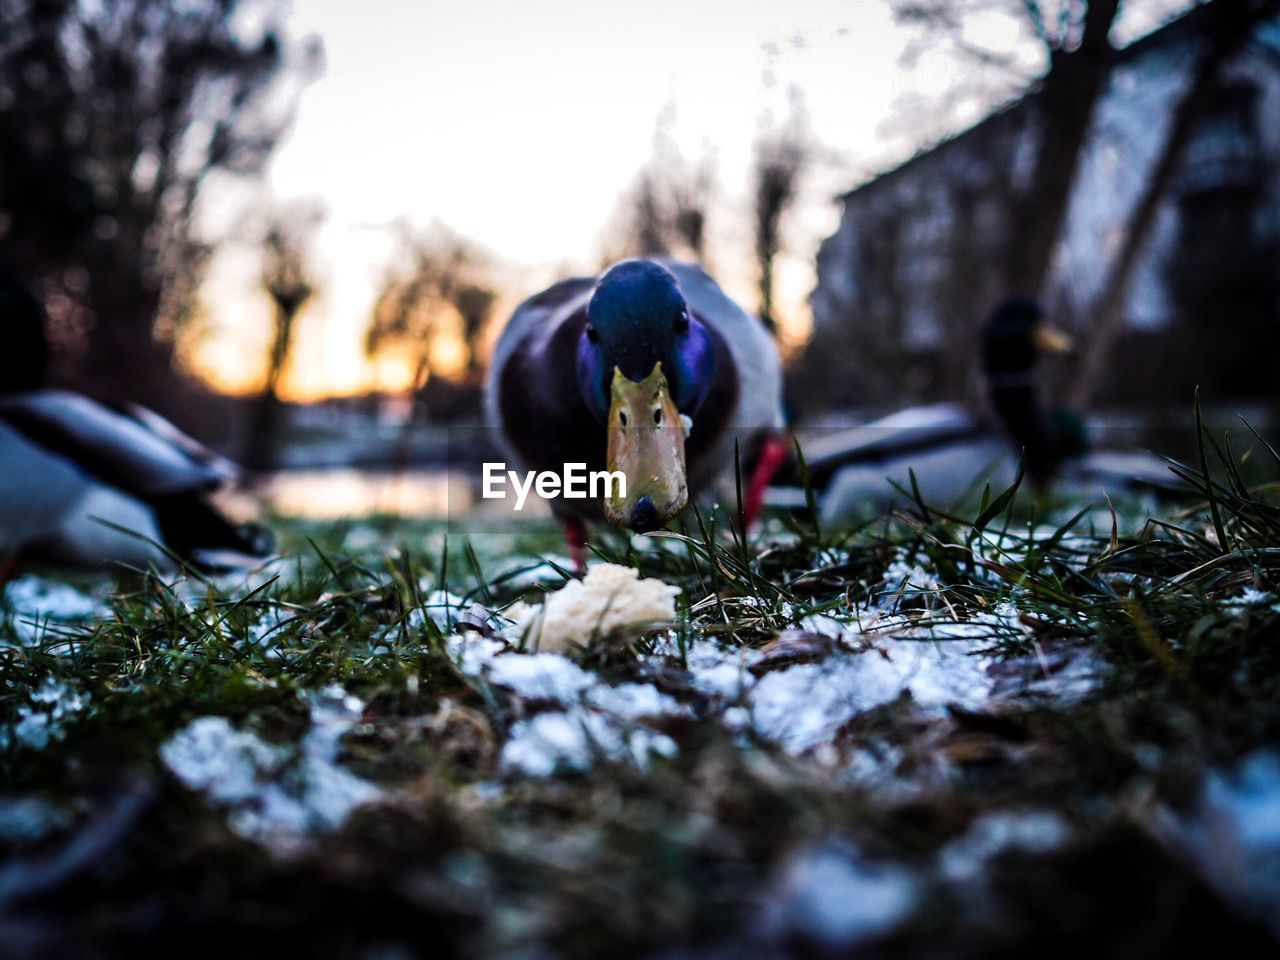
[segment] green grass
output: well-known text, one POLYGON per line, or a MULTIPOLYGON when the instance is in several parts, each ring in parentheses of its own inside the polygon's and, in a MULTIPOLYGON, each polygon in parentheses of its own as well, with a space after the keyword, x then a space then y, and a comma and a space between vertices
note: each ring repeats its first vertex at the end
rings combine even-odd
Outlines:
MULTIPOLYGON (((0 900, 0 919, 15 915, 66 953, 92 942, 111 954, 149 946, 356 955, 370 945, 414 955, 641 955, 674 944, 720 944, 731 955, 749 955, 760 905, 796 852, 839 838, 873 861, 911 870, 928 905, 875 943, 876 955, 1081 949, 1111 936, 1135 938, 1147 956, 1229 927, 1244 937, 1257 935, 1159 835, 1160 816, 1190 812, 1205 775, 1280 739, 1280 513, 1272 486, 1246 486, 1234 451, 1206 440, 1199 463, 1184 471, 1200 501, 1145 516, 1132 504, 1073 506, 1006 490, 948 510, 925 505, 845 531, 820 531, 808 517, 773 518, 762 532, 746 538, 728 510, 709 516, 692 510, 680 528, 636 542, 605 532, 591 545, 597 555, 682 587, 678 623, 668 631, 601 637, 576 658, 609 682, 651 682, 690 709, 660 725, 679 749, 642 767, 602 757, 587 771, 534 779, 504 772, 498 758, 511 729, 541 708, 460 669, 442 628, 422 612, 430 592, 441 589, 492 611, 558 583, 554 571, 532 589, 516 576, 563 549, 553 528, 462 538, 432 524, 280 525, 285 556, 249 581, 128 574, 109 593, 110 615, 88 627, 49 631, 41 644, 0 649, 0 793, 45 799, 63 824, 37 836, 0 835, 0 851, 25 869, 101 827, 94 815, 131 790, 145 795, 148 811, 88 862, 39 897, 0 900), (1085 652, 1110 665, 1105 681, 1081 700, 993 704, 989 710, 923 710, 904 696, 852 717, 824 754, 795 756, 754 731, 724 724, 726 708, 690 686, 683 656, 696 643, 760 650, 816 614, 862 626, 861 644, 959 623, 986 625, 983 647, 1012 664, 1085 652), (160 746, 196 717, 218 715, 274 744, 296 744, 310 727, 305 695, 336 683, 367 703, 361 722, 343 738, 343 765, 385 789, 387 798, 290 855, 274 854, 230 829, 225 810, 178 785, 157 758, 160 746), (1071 827, 1071 842, 1048 854, 1010 853, 991 863, 982 908, 936 870, 937 854, 987 813, 1049 810, 1071 827), (50 681, 85 698, 39 750, 11 734, 50 681), (850 774, 854 758, 871 758, 891 784, 850 774)), ((1252 437, 1251 466, 1280 477, 1280 456, 1252 437)), ((775 934, 775 950, 810 955, 802 933, 775 934)), ((823 661, 825 648, 800 646, 798 659, 823 661)))

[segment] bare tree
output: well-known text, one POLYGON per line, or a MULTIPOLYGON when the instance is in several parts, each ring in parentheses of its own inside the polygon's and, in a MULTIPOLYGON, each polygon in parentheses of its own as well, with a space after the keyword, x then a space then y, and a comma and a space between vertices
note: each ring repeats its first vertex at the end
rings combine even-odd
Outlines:
POLYGON ((1200 59, 1174 112, 1167 135, 1122 232, 1123 240, 1110 265, 1105 283, 1094 308, 1092 320, 1067 398, 1073 406, 1084 407, 1094 397, 1105 375, 1109 355, 1125 319, 1124 310, 1139 257, 1151 233, 1161 203, 1177 171, 1196 124, 1204 114, 1225 64, 1247 41, 1259 23, 1274 16, 1280 7, 1280 0, 1218 0, 1203 11, 1208 18, 1200 35, 1200 59))
POLYGON ((716 166, 713 155, 706 149, 696 161, 687 160, 671 133, 675 117, 674 104, 667 104, 655 122, 652 154, 623 198, 617 216, 621 222, 606 242, 608 262, 630 256, 682 256, 707 265, 706 228, 710 207, 714 199, 716 166))
POLYGON ((1040 85, 1037 119, 1040 130, 1032 171, 1015 206, 1009 255, 1008 288, 1038 296, 1043 291, 1058 238, 1062 234, 1073 186, 1095 109, 1110 76, 1116 53, 1110 38, 1120 0, 1089 0, 1082 13, 1077 13, 1079 3, 1061 0, 1051 19, 1045 6, 1035 0, 1027 0, 1025 5, 1036 34, 1045 47, 1049 65, 1040 85))
MULTIPOLYGON (((981 68, 1000 71, 1016 79, 1018 69, 1015 59, 1006 52, 994 52, 966 38, 966 24, 1001 8, 1011 18, 1020 19, 1024 32, 1040 44, 1044 70, 1038 79, 1034 107, 1035 146, 1030 172, 1018 185, 1012 200, 1012 223, 1004 268, 1008 289, 1037 296, 1044 290, 1055 246, 1064 226, 1072 189, 1094 113, 1117 57, 1111 34, 1121 0, 1010 0, 1002 6, 983 0, 894 0, 898 19, 924 27, 927 33, 943 37, 960 57, 981 68)), ((1026 76, 1024 83, 1030 84, 1035 78, 1026 76)))
POLYGON ((758 314, 772 332, 777 330, 775 273, 777 258, 783 247, 783 219, 796 200, 800 182, 812 157, 812 148, 808 134, 807 119, 801 103, 795 99, 788 119, 782 126, 774 127, 767 116, 761 120, 762 130, 756 142, 752 175, 753 189, 754 251, 758 273, 759 295, 758 314))
POLYGON ((492 278, 496 267, 490 254, 471 241, 440 225, 421 233, 403 226, 399 228, 403 261, 390 267, 383 281, 366 340, 366 349, 370 357, 393 350, 409 357, 414 366, 413 388, 419 392, 432 372, 433 350, 439 338, 457 338, 467 354, 465 377, 470 381, 479 381, 481 340, 499 296, 492 278))
POLYGON ((464 383, 473 386, 478 385, 483 373, 481 361, 480 345, 482 337, 492 317, 499 294, 484 282, 468 282, 461 283, 455 291, 452 300, 461 322, 461 338, 466 351, 466 365, 464 369, 464 383))
POLYGON ((262 240, 263 261, 261 283, 273 304, 273 332, 264 387, 255 407, 244 457, 247 466, 260 472, 272 468, 275 464, 282 407, 279 387, 292 348, 297 316, 316 291, 308 251, 315 233, 326 215, 319 201, 308 200, 282 208, 269 216, 262 240))
POLYGON ((259 173, 294 115, 298 91, 320 66, 318 40, 293 56, 281 39, 285 7, 276 0, 127 0, 95 4, 64 0, 0 0, 0 257, 37 283, 64 338, 79 338, 83 347, 80 375, 87 385, 163 405, 171 388, 172 332, 188 317, 210 250, 194 229, 194 214, 208 182, 216 174, 251 176, 259 173), (287 59, 300 69, 285 70, 287 59))
POLYGON ((643 169, 638 176, 629 198, 630 218, 627 230, 630 247, 629 254, 639 256, 667 256, 672 252, 670 241, 672 218, 664 197, 659 194, 661 188, 656 175, 652 169, 643 169))

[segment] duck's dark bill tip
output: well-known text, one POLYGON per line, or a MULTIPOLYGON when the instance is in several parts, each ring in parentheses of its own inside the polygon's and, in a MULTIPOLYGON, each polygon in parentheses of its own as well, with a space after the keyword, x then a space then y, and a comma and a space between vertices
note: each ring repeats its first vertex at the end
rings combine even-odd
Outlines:
POLYGON ((645 495, 637 501, 632 513, 630 525, 633 530, 638 533, 647 533, 660 527, 658 512, 651 498, 645 495))

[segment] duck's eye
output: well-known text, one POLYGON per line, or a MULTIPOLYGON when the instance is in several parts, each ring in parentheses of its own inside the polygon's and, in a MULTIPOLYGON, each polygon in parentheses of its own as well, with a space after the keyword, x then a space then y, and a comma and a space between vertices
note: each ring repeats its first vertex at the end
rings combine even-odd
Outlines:
POLYGON ((658 407, 653 410, 653 420, 655 425, 660 425, 662 421, 662 411, 661 407, 658 407))
POLYGON ((599 340, 599 335, 595 328, 591 325, 587 325, 586 329, 586 333, 589 343, 596 344, 599 340))
POLYGON ((676 331, 680 334, 688 331, 690 324, 690 320, 687 311, 682 311, 676 322, 676 331))
POLYGON ((626 411, 621 411, 619 414, 621 427, 625 428, 628 423, 628 417, 626 411))

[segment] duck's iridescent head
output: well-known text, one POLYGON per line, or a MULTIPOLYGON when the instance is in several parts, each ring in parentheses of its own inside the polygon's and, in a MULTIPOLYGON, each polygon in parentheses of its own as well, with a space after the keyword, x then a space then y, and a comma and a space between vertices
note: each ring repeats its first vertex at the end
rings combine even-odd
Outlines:
POLYGON ((0 350, 0 393, 11 393, 38 389, 43 383, 49 359, 49 351, 45 328, 46 313, 42 304, 29 287, 10 275, 0 272, 0 336, 5 342, 5 349, 0 350))
POLYGON ((685 507, 687 495, 684 445, 685 427, 682 417, 693 418, 707 396, 715 371, 714 351, 707 329, 693 316, 672 272, 648 260, 626 260, 612 267, 599 279, 588 306, 588 322, 577 348, 577 382, 587 404, 608 430, 608 469, 622 471, 627 478, 625 495, 604 504, 607 519, 641 532, 661 527, 685 507))
POLYGON ((988 377, 1002 378, 1030 374, 1040 353, 1068 353, 1072 348, 1072 340, 1065 333, 1045 322, 1043 311, 1034 299, 1023 297, 1013 297, 1002 302, 992 313, 987 322, 983 342, 983 367, 988 377))

